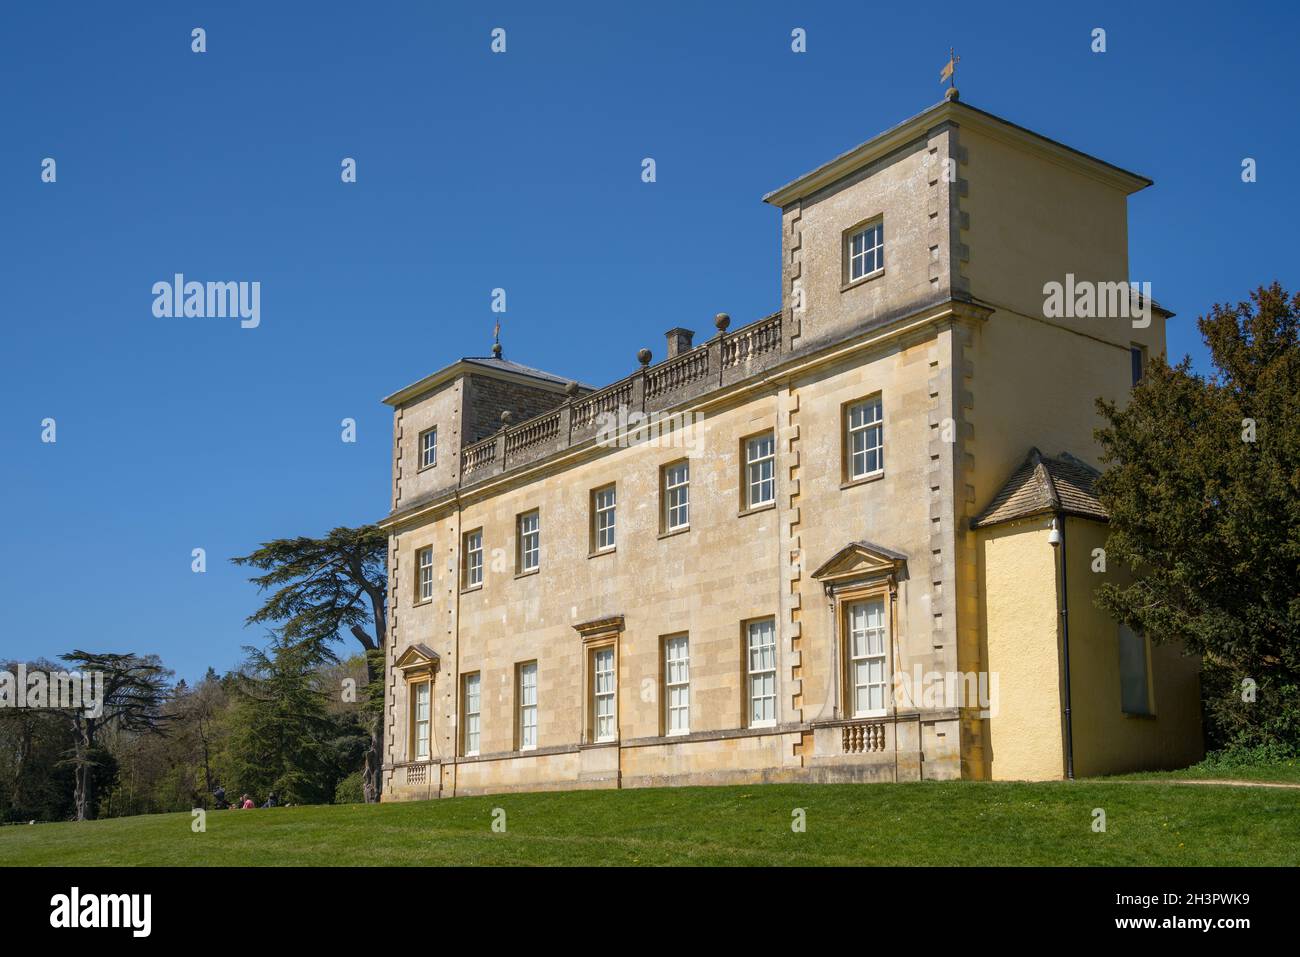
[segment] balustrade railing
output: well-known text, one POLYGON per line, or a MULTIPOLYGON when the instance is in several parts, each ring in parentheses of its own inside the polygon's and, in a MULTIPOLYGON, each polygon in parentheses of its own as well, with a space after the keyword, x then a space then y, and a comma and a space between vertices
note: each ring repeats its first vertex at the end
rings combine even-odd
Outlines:
POLYGON ((841 729, 843 753, 850 754, 882 752, 886 749, 886 731, 884 723, 857 723, 846 725, 841 729))
POLYGON ((722 332, 714 339, 598 391, 567 400, 564 405, 515 425, 505 426, 500 432, 461 449, 461 486, 545 454, 542 445, 561 449, 573 441, 589 438, 591 431, 610 419, 617 421, 634 412, 645 413, 670 408, 687 388, 712 377, 719 384, 734 379, 725 372, 782 349, 782 314, 778 313, 731 332, 722 332))

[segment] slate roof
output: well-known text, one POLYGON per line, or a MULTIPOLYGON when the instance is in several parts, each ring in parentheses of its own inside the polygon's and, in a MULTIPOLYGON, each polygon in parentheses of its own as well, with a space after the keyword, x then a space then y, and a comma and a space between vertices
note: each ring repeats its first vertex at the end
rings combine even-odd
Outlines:
MULTIPOLYGON (((463 357, 461 361, 487 368, 528 376, 558 384, 564 385, 573 380, 505 359, 492 356, 486 357, 463 357)), ((582 389, 594 389, 589 385, 578 383, 582 389)))
MULTIPOLYGON (((462 358, 384 398, 386 404, 396 406, 420 396, 431 389, 457 376, 476 369, 506 373, 527 377, 547 384, 551 387, 566 386, 573 380, 495 356, 475 356, 462 358)), ((595 387, 585 383, 577 382, 580 395, 595 391, 595 387)))
POLYGON ((1010 476, 982 513, 972 521, 972 527, 979 528, 1040 514, 1059 512, 1100 521, 1108 521, 1109 516, 1095 493, 1095 481, 1100 472, 1065 452, 1054 458, 1043 456, 1037 448, 1032 448, 1024 461, 1010 476))

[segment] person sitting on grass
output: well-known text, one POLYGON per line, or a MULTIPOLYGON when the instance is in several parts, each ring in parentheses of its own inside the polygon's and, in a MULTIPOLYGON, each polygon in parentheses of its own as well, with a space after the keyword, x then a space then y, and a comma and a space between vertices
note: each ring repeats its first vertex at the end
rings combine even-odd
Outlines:
POLYGON ((241 800, 241 809, 252 809, 255 807, 254 803, 249 795, 244 794, 241 800))

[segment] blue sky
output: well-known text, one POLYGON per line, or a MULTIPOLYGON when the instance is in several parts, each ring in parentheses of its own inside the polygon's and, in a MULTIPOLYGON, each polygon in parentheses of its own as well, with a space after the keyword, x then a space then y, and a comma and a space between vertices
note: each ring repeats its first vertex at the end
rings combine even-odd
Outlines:
POLYGON ((938 71, 955 45, 963 100, 1156 180, 1130 202, 1131 279, 1151 282, 1156 298, 1180 314, 1170 327, 1171 352, 1204 362, 1194 317, 1275 277, 1296 288, 1295 43, 1300 27, 1294 5, 1125 4, 895 5, 858 3, 630 4, 274 3, 7 4, 1 21, 0 260, 6 310, 0 354, 0 462, 6 510, 0 560, 6 618, 0 656, 53 656, 73 648, 159 653, 184 678, 233 666, 262 633, 241 626, 259 598, 229 559, 268 539, 378 520, 389 507, 391 415, 379 398, 462 355, 486 355, 492 339, 491 289, 507 289, 506 357, 599 384, 631 372, 640 346, 662 353, 662 331, 677 324, 703 331, 720 310, 745 323, 779 304, 779 216, 760 196, 940 99, 938 71), (178 271, 196 279, 260 281, 261 326, 242 330, 236 320, 155 318, 150 287, 178 271), (341 158, 357 159, 358 183, 340 183, 341 158), (1258 183, 1240 182, 1242 158, 1258 160, 1258 183), (488 51, 492 28, 506 29, 507 53, 488 51), (206 28, 208 53, 190 52, 193 27, 206 28), (1107 29, 1107 53, 1090 52, 1092 28, 1107 29), (344 416, 358 421, 355 445, 339 440, 344 416), (807 30, 808 53, 790 52, 793 28, 807 30), (656 159, 657 183, 640 182, 641 159, 656 159), (57 444, 39 441, 44 418, 57 420, 57 444), (207 549, 207 573, 190 572, 194 547, 207 549), (57 160, 57 183, 40 182, 43 158, 57 160))

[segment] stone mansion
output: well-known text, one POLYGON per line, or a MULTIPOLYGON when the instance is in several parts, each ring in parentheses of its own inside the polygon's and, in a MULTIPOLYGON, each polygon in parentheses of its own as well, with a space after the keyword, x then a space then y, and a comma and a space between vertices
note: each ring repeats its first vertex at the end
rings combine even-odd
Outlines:
POLYGON ((1093 605, 1093 589, 1125 570, 1094 571, 1108 518, 1095 493, 1097 396, 1122 402, 1150 357, 1164 352, 1167 313, 1146 296, 1131 315, 1072 318, 1044 308, 1046 283, 1105 288, 1128 283, 1127 198, 1151 181, 961 102, 953 90, 945 100, 763 197, 780 212, 782 301, 778 312, 742 325, 721 314, 703 336, 674 327, 661 362, 642 349, 639 369, 598 389, 494 355, 460 360, 384 399, 395 410, 390 540, 384 794, 390 800, 518 790, 783 781, 1060 778, 1187 763, 1200 755, 1198 661, 1116 625, 1093 605))

